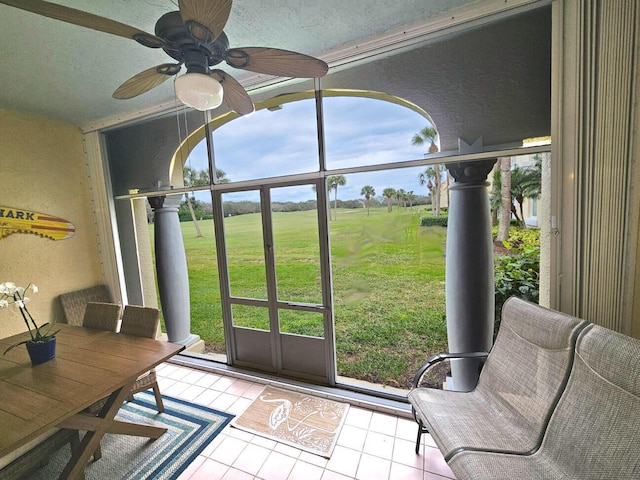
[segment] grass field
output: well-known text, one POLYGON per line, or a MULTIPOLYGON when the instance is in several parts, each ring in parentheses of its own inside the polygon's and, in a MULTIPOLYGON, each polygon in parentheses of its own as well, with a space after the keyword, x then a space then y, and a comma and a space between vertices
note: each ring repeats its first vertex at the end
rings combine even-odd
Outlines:
MULTIPOLYGON (((338 209, 338 220, 330 223, 336 348, 339 375, 407 389, 416 370, 429 355, 447 350, 446 333, 444 280, 445 264, 443 252, 446 230, 439 227, 419 227, 419 213, 410 209, 390 212, 383 208, 372 208, 368 217, 366 209, 338 209)), ((279 300, 320 303, 321 291, 315 211, 273 213, 275 253, 279 300)), ((197 239, 193 222, 182 222, 182 227, 188 263, 191 297, 192 333, 198 334, 212 350, 225 352, 216 257, 212 221, 199 223, 204 236, 197 239)), ((225 219, 231 292, 234 296, 267 298, 260 214, 250 214, 225 219)), ((318 335, 322 330, 318 314, 292 314, 287 310, 281 317, 282 331, 318 335)), ((235 323, 266 328, 266 315, 256 315, 256 308, 234 306, 235 323)))

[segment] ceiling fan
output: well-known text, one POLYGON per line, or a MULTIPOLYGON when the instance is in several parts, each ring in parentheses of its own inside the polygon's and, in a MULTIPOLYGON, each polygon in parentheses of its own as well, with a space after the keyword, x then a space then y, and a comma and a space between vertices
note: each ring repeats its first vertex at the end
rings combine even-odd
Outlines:
POLYGON ((116 21, 68 7, 40 0, 0 0, 4 4, 51 18, 107 33, 132 39, 149 48, 161 48, 178 63, 166 63, 144 70, 123 83, 112 95, 117 99, 129 99, 151 90, 186 67, 186 73, 176 78, 175 84, 176 94, 183 103, 199 110, 206 110, 217 107, 223 102, 238 114, 244 115, 254 111, 254 105, 246 91, 236 79, 221 69, 209 68, 224 62, 232 67, 268 75, 298 78, 316 78, 324 76, 329 68, 324 61, 299 53, 274 48, 256 47, 230 48, 228 39, 223 31, 231 11, 232 0, 178 0, 179 11, 166 13, 156 22, 154 35, 116 21))

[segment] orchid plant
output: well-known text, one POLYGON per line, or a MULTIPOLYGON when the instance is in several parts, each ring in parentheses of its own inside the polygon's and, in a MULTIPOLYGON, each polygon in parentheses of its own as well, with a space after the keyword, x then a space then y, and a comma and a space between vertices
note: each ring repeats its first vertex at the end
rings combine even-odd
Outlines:
POLYGON ((42 333, 42 328, 49 324, 48 323, 38 326, 36 322, 28 310, 26 305, 30 302, 30 298, 26 296, 27 291, 31 290, 34 294, 38 292, 38 287, 34 284, 30 284, 25 288, 16 286, 14 282, 0 283, 0 309, 8 307, 13 304, 20 312, 30 334, 31 338, 15 344, 6 349, 4 353, 5 354, 15 347, 30 342, 43 342, 55 337, 59 330, 57 330, 51 333, 52 326, 49 327, 46 333, 42 333))

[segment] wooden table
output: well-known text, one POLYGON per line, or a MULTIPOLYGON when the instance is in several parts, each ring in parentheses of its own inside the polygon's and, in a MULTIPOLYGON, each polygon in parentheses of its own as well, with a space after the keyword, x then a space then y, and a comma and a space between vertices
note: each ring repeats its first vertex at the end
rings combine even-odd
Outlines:
MULTIPOLYGON (((82 478, 87 463, 105 432, 159 438, 167 429, 118 421, 114 418, 136 379, 141 375, 181 351, 184 346, 167 342, 62 324, 58 324, 57 347, 56 358, 43 364, 32 367, 25 346, 16 347, 4 356, 0 356, 0 458, 55 427, 88 431, 60 478, 82 478), (84 409, 106 397, 110 397, 105 406, 97 417, 82 413, 84 409)), ((27 332, 0 340, 0 348, 3 353, 9 345, 29 337, 27 332)))

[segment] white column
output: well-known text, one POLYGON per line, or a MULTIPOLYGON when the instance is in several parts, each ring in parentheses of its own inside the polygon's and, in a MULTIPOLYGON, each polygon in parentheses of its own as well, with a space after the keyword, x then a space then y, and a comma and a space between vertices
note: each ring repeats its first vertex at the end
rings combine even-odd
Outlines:
POLYGON ((188 272, 185 251, 178 214, 178 209, 181 199, 180 195, 150 197, 149 202, 154 211, 154 221, 155 225, 154 234, 156 262, 156 269, 160 299, 165 325, 169 341, 189 346, 198 341, 199 337, 190 333, 190 301, 188 272))

